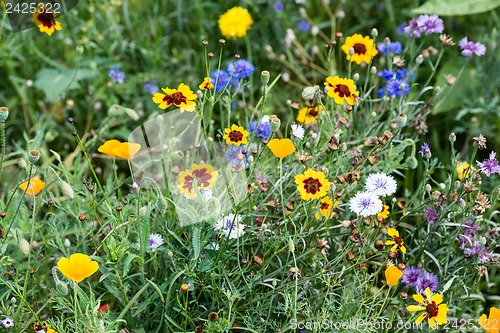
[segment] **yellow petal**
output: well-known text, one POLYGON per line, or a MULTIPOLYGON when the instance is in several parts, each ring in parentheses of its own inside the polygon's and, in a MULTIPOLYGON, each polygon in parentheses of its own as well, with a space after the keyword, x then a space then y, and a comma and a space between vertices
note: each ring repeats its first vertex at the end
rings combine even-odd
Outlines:
POLYGON ((296 149, 293 143, 290 139, 286 138, 284 139, 273 139, 269 141, 268 145, 267 145, 275 156, 275 157, 279 158, 283 158, 293 153, 296 149))
POLYGON ((405 255, 406 253, 406 247, 403 245, 401 245, 400 249, 405 255))
POLYGON ((427 312, 423 312, 415 321, 415 323, 420 324, 427 316, 427 312))
POLYGON ((420 294, 414 294, 412 298, 420 304, 424 306, 428 305, 427 304, 424 299, 424 297, 420 294))
POLYGON ((425 293, 427 298, 427 302, 430 303, 431 301, 431 292, 429 287, 428 286, 425 290, 425 293))
POLYGON ((163 102, 163 100, 166 95, 165 95, 161 93, 155 93, 153 97, 152 98, 154 103, 158 104, 163 102))
POLYGON ((447 313, 449 310, 446 304, 442 304, 438 306, 438 314, 435 318, 438 324, 441 325, 446 323, 447 321, 447 313))
POLYGON ((71 267, 70 262, 71 261, 67 258, 60 258, 57 264, 58 269, 60 270, 62 274, 68 278, 72 279, 73 276, 71 267))
POLYGON ((39 194, 44 188, 45 187, 45 183, 41 180, 35 177, 31 178, 29 184, 29 188, 26 190, 28 186, 28 181, 24 182, 23 183, 19 185, 19 187, 22 191, 26 191, 27 195, 31 196, 35 196, 39 194))
POLYGON ((393 286, 397 285, 399 281, 403 274, 402 271, 395 266, 389 266, 385 271, 385 275, 387 283, 389 286, 393 286))
POLYGON ((428 322, 430 327, 433 328, 433 329, 437 327, 436 318, 436 317, 432 318, 429 318, 428 322))
POLYGON ((107 155, 111 157, 116 157, 116 154, 112 151, 115 149, 120 146, 120 141, 116 140, 112 139, 114 140, 107 140, 104 144, 99 147, 98 146, 98 151, 107 155))
POLYGON ((407 305, 407 310, 411 312, 424 311, 425 311, 426 308, 423 306, 413 305, 409 305, 408 307, 407 305))
POLYGON ((443 302, 443 296, 440 294, 435 294, 434 296, 433 294, 431 301, 435 302, 437 306, 443 302))
POLYGON ((387 232, 388 235, 392 237, 399 237, 399 231, 398 233, 397 229, 393 228, 389 228, 387 232))
POLYGON ((120 143, 119 147, 114 148, 112 152, 117 156, 122 158, 127 159, 131 158, 136 155, 139 150, 141 149, 141 145, 140 144, 124 142, 125 143, 120 143))
POLYGON ((98 270, 98 262, 92 261, 90 257, 84 254, 76 253, 71 255, 69 259, 65 258, 61 258, 58 262, 57 266, 64 276, 76 282, 80 282, 93 274, 98 270))

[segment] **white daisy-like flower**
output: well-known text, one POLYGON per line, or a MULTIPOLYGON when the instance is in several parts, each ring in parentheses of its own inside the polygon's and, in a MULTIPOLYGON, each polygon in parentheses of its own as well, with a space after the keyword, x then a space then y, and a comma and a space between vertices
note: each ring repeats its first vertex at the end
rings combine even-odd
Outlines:
POLYGON ((304 137, 305 131, 301 124, 293 124, 291 125, 292 131, 292 135, 300 139, 301 139, 304 137))
POLYGON ((147 246, 153 250, 153 251, 155 250, 162 245, 163 245, 164 241, 163 237, 160 234, 154 233, 150 235, 147 246))
POLYGON ((222 218, 217 221, 214 227, 215 230, 220 230, 224 234, 231 239, 235 239, 241 236, 245 233, 245 229, 246 225, 241 223, 242 219, 240 215, 230 214, 222 218))
POLYGON ((384 173, 377 173, 369 175, 366 181, 365 190, 379 196, 386 196, 394 194, 396 192, 397 184, 394 178, 389 175, 389 176, 384 173))
POLYGON ((365 217, 376 214, 382 211, 383 206, 382 202, 377 195, 372 192, 358 192, 354 197, 349 200, 349 206, 350 210, 361 216, 365 217))

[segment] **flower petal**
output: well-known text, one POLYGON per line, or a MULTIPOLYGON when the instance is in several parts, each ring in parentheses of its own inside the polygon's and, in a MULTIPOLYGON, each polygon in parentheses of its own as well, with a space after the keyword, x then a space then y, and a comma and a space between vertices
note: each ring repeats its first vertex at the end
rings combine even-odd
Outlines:
POLYGON ((412 298, 420 304, 424 306, 428 305, 427 304, 425 301, 424 297, 420 294, 414 294, 412 298))
POLYGON ((411 312, 424 311, 425 311, 426 308, 423 306, 413 305, 409 305, 408 307, 407 305, 407 310, 411 312))

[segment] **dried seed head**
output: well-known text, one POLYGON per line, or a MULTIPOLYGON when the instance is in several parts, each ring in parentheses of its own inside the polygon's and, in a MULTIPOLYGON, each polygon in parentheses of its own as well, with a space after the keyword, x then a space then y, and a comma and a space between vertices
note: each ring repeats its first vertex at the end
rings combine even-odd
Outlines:
POLYGON ((440 34, 439 38, 443 46, 454 46, 455 44, 450 36, 449 36, 445 34, 440 34))
POLYGON ((385 245, 383 241, 381 240, 377 240, 375 243, 375 247, 376 249, 381 251, 382 250, 383 250, 385 245))
POLYGON ((486 144, 487 140, 486 139, 483 135, 484 134, 481 134, 477 137, 473 137, 473 144, 477 149, 481 150, 486 148, 486 144))
POLYGON ((203 40, 202 43, 203 46, 207 46, 208 45, 208 41, 207 40, 203 40))
POLYGON ((220 43, 218 44, 225 45, 226 44, 226 40, 221 38, 221 40, 220 38, 218 42, 220 43))
POLYGON ((211 312, 209 315, 209 320, 213 322, 217 321, 219 319, 219 315, 215 312, 211 312))

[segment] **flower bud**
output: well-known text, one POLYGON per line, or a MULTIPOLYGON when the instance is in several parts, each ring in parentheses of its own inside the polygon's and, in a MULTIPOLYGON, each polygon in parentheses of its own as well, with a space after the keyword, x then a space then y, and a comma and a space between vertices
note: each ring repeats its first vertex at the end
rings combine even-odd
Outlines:
POLYGON ((315 86, 311 87, 305 87, 302 93, 302 98, 307 101, 308 100, 315 100, 317 97, 317 92, 318 86, 315 86))
POLYGON ((375 75, 376 73, 377 75, 377 70, 376 66, 372 66, 370 70, 370 73, 375 75))
POLYGON ((69 184, 64 181, 61 181, 60 188, 61 186, 61 192, 66 196, 72 199, 74 198, 74 192, 72 188, 69 184))
POLYGON ((30 245, 25 238, 20 238, 18 244, 21 251, 25 256, 29 256, 30 250, 30 245))
POLYGON ((27 164, 25 160, 22 158, 18 158, 17 160, 17 164, 19 168, 24 169, 28 168, 27 167, 27 164))
POLYGON ((319 33, 319 29, 318 27, 314 25, 311 29, 311 33, 314 37, 315 36, 319 33))
POLYGON ((270 72, 266 70, 265 70, 261 72, 261 82, 265 85, 267 85, 270 79, 270 72))
POLYGON ((429 184, 427 184, 426 183, 425 188, 427 192, 431 192, 432 188, 433 187, 429 184))
POLYGON ((452 132, 449 136, 449 140, 452 144, 453 143, 456 141, 456 137, 455 133, 452 132))
POLYGON ((28 152, 28 158, 31 164, 36 164, 40 158, 40 152, 38 150, 34 149, 28 152))
POLYGON ((64 242, 64 246, 68 248, 72 247, 71 246, 71 243, 69 239, 65 238, 64 242))
POLYGON ((402 113, 398 115, 396 121, 398 125, 400 128, 404 127, 407 121, 407 117, 406 114, 402 113))
POLYGON ((418 164, 418 162, 414 156, 409 156, 406 160, 406 162, 407 166, 411 169, 413 169, 417 168, 418 164))
POLYGON ((272 115, 268 118, 270 119, 271 131, 273 132, 277 132, 279 130, 281 122, 279 118, 275 115, 272 115))
POLYGON ((378 30, 375 28, 374 27, 371 31, 371 34, 373 38, 377 37, 378 35, 378 30))
POLYGON ((7 119, 9 115, 9 111, 7 107, 0 107, 0 122, 5 122, 7 119))
POLYGON ((354 48, 352 47, 350 48, 349 48, 348 52, 350 56, 353 56, 355 52, 354 48))
POLYGON ((422 64, 424 59, 423 55, 421 54, 419 54, 416 58, 416 60, 415 60, 417 64, 422 64))
POLYGON ((358 81, 360 77, 359 73, 354 73, 353 78, 354 81, 358 81))

